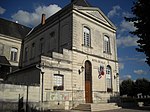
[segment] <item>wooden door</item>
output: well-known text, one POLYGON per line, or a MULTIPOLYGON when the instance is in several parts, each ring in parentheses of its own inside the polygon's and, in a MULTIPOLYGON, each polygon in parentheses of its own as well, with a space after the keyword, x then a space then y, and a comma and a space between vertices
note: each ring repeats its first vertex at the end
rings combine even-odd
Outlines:
POLYGON ((86 103, 92 103, 92 67, 90 61, 86 61, 85 64, 85 99, 86 103))

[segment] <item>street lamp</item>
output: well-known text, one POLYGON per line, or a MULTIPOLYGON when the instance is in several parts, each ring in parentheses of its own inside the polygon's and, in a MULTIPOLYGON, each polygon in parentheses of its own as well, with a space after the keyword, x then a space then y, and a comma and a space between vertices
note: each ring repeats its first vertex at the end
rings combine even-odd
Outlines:
POLYGON ((119 73, 116 73, 116 75, 114 75, 114 79, 117 79, 115 78, 119 77, 119 73))
POLYGON ((81 66, 81 69, 78 70, 78 73, 81 74, 83 72, 84 68, 85 67, 81 66))
POLYGON ((43 79, 45 71, 44 73, 41 68, 42 67, 43 68, 45 67, 40 65, 42 64, 38 64, 37 63, 36 68, 39 69, 42 76, 42 81, 41 94, 41 100, 43 103, 43 95, 44 83, 44 79, 43 79))

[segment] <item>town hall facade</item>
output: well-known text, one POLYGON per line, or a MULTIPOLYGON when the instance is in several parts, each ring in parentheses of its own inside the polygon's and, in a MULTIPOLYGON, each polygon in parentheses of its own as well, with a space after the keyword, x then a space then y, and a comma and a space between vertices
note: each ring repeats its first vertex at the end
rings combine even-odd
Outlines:
POLYGON ((47 102, 51 105, 63 106, 66 102, 71 106, 76 105, 82 103, 92 103, 109 102, 112 97, 116 97, 119 93, 119 77, 117 53, 116 42, 116 28, 113 24, 104 14, 99 8, 93 7, 88 4, 86 0, 72 0, 71 3, 55 14, 45 20, 45 14, 42 15, 42 19, 40 24, 29 32, 23 40, 22 42, 22 46, 19 65, 21 68, 13 72, 8 76, 7 80, 14 83, 19 84, 32 85, 36 85, 40 86, 40 102, 47 102))

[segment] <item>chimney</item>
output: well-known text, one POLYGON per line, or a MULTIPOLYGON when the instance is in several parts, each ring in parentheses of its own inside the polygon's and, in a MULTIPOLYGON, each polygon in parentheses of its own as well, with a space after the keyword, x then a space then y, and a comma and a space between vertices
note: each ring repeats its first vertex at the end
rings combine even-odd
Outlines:
POLYGON ((45 14, 42 14, 41 23, 43 26, 45 24, 46 16, 45 14))

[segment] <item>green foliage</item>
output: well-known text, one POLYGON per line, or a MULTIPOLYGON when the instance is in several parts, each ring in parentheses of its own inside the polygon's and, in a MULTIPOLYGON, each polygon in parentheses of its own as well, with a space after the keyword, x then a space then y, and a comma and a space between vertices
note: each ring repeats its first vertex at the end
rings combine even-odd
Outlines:
POLYGON ((134 82, 130 79, 126 80, 125 80, 121 83, 120 88, 120 95, 123 95, 134 96, 134 82))
POLYGON ((136 93, 142 93, 142 95, 149 95, 150 93, 150 82, 147 80, 143 78, 144 79, 137 79, 135 83, 135 87, 136 93))
POLYGON ((132 12, 134 16, 135 17, 128 18, 124 18, 127 20, 125 21, 133 22, 135 27, 138 28, 134 31, 130 33, 134 35, 135 35, 139 37, 139 40, 137 42, 139 47, 136 49, 138 52, 142 52, 145 53, 146 57, 147 55, 146 61, 150 67, 150 30, 149 32, 150 26, 150 0, 136 0, 136 2, 135 2, 133 7, 132 8, 132 12))
POLYGON ((144 79, 137 79, 135 82, 130 79, 124 80, 120 85, 120 93, 121 97, 123 95, 131 96, 131 97, 135 96, 136 98, 137 94, 142 93, 142 95, 150 95, 150 81, 147 80, 143 78, 144 79))

